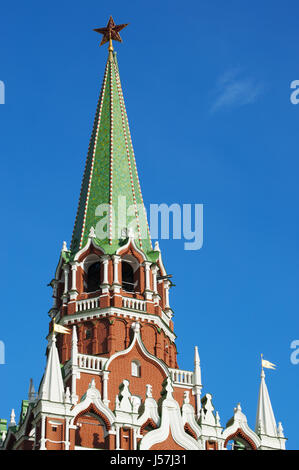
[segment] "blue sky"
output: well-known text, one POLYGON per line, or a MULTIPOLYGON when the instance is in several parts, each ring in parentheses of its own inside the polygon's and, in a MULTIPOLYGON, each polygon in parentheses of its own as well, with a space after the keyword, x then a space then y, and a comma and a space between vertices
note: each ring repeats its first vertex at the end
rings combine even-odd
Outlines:
POLYGON ((1 6, 0 25, 1 79, 5 84, 5 105, 0 105, 1 205, 2 286, 0 339, 6 344, 6 365, 0 365, 0 417, 8 417, 13 406, 19 414, 21 398, 26 398, 31 376, 37 387, 43 373, 51 293, 47 284, 53 277, 63 240, 70 242, 91 128, 107 55, 106 47, 98 48, 100 37, 91 29, 105 26, 111 13, 117 23, 131 23, 122 33, 124 43, 116 46, 122 82, 145 203, 204 203, 204 244, 200 251, 186 251, 182 240, 160 241, 164 262, 176 285, 171 292, 180 368, 193 368, 193 346, 198 345, 201 358, 204 393, 211 393, 223 426, 232 415, 234 406, 240 401, 250 426, 254 426, 260 374, 260 353, 279 366, 265 375, 277 421, 282 421, 290 449, 298 449, 298 407, 299 365, 292 365, 290 343, 299 338, 298 317, 298 204, 298 135, 299 107, 290 103, 290 83, 299 78, 298 57, 298 2, 244 0, 158 1, 113 1, 113 8, 94 0, 87 3, 54 0, 50 3, 29 0, 7 2, 1 6))

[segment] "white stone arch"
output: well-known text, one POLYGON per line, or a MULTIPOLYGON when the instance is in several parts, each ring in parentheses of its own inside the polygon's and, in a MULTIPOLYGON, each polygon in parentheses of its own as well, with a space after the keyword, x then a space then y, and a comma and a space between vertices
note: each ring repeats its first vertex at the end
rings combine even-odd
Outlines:
POLYGON ((240 404, 238 404, 234 411, 234 417, 229 421, 229 425, 224 429, 221 435, 221 439, 223 439, 223 447, 226 440, 231 436, 235 436, 240 429, 246 438, 247 437, 250 444, 251 440, 257 449, 261 446, 261 440, 253 430, 248 427, 246 415, 242 413, 240 404))
POLYGON ((150 353, 146 348, 141 338, 140 331, 140 325, 137 321, 132 324, 134 331, 134 336, 132 341, 128 348, 124 350, 114 353, 107 361, 104 366, 104 370, 108 372, 110 364, 113 360, 120 356, 128 354, 134 347, 137 343, 140 347, 141 350, 146 357, 150 359, 158 365, 162 370, 165 374, 166 378, 170 376, 169 370, 166 364, 161 360, 155 356, 150 353))

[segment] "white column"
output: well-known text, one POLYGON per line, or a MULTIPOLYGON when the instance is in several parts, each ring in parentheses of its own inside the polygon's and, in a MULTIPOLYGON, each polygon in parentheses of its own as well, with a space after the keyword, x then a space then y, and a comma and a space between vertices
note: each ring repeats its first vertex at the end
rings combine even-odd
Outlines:
POLYGON ((170 308, 169 301, 169 292, 170 282, 171 281, 168 280, 164 281, 165 295, 165 309, 169 309, 170 308))
POLYGON ((65 264, 64 266, 63 264, 64 278, 64 290, 62 298, 63 300, 63 302, 64 306, 67 302, 68 296, 68 287, 69 269, 69 265, 65 264))
POLYGON ((108 269, 109 257, 106 255, 105 255, 101 257, 101 260, 103 264, 103 285, 107 285, 109 284, 108 277, 108 269))
POLYGON ((40 450, 46 450, 45 441, 46 443, 45 434, 45 428, 46 418, 43 414, 41 417, 41 433, 40 446, 40 450))
POLYGON ((118 265, 120 261, 120 256, 116 255, 115 255, 112 257, 113 261, 114 275, 113 284, 119 284, 118 273, 118 265))
POLYGON ((102 380, 103 378, 103 403, 108 407, 110 400, 108 400, 108 385, 109 371, 103 371, 102 380))
POLYGON ((71 264, 72 283, 71 286, 70 296, 70 300, 72 301, 76 300, 78 294, 77 289, 76 281, 77 269, 77 265, 78 264, 75 263, 71 264))
POLYGON ((72 383, 72 394, 71 398, 72 400, 72 404, 76 404, 78 400, 78 396, 76 394, 76 383, 77 379, 78 363, 78 358, 77 331, 76 326, 73 326, 72 339, 71 361, 72 363, 72 379, 71 377, 72 383))
POLYGON ((153 295, 154 303, 155 305, 159 305, 159 303, 160 297, 158 293, 157 280, 158 267, 157 265, 153 265, 152 267, 153 279, 153 290, 154 294, 153 295))
POLYGON ((120 450, 120 427, 118 425, 114 426, 116 427, 116 449, 114 450, 120 450))
POLYGON ((145 269, 145 292, 144 290, 145 299, 149 301, 152 301, 153 293, 151 289, 150 288, 150 279, 151 265, 152 263, 148 261, 144 261, 143 265, 145 269))
POLYGON ((112 289, 114 293, 114 295, 119 295, 120 293, 121 286, 119 282, 118 273, 118 269, 119 263, 121 259, 120 257, 121 256, 115 255, 112 256, 113 262, 113 284, 112 289))
POLYGON ((69 429, 70 419, 68 418, 66 418, 65 425, 65 450, 69 450, 70 446, 69 433, 69 429))
POLYGON ((64 274, 64 294, 67 294, 68 292, 68 285, 69 269, 69 265, 65 265, 63 266, 64 274))
POLYGON ((76 276, 77 268, 77 264, 73 264, 71 265, 72 277, 72 284, 71 289, 72 291, 76 291, 76 276))
POLYGON ((133 428, 133 449, 136 450, 137 450, 137 429, 135 428, 133 428))
POLYGON ((146 261, 144 262, 145 272, 145 290, 150 290, 150 270, 151 262, 146 261))
POLYGON ((153 290, 154 294, 157 294, 158 293, 157 286, 157 276, 158 268, 155 264, 152 268, 153 278, 153 290))

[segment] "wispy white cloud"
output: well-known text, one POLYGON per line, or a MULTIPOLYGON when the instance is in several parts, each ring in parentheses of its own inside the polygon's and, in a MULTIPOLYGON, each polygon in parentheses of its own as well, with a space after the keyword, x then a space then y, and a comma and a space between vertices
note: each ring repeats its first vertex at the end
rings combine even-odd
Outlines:
POLYGON ((262 84, 251 78, 247 77, 243 77, 239 69, 233 69, 228 71, 219 78, 214 94, 215 98, 210 110, 212 113, 224 108, 229 109, 254 103, 263 90, 262 84))

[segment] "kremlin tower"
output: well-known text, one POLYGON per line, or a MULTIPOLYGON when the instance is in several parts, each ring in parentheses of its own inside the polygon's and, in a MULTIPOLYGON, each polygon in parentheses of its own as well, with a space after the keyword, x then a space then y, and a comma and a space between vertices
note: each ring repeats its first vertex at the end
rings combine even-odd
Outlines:
POLYGON ((262 374, 255 431, 250 428, 239 403, 234 410, 233 417, 223 426, 218 412, 214 410, 211 393, 203 392, 203 387, 198 349, 194 348, 194 364, 191 370, 180 370, 178 363, 169 293, 172 283, 162 259, 162 254, 157 241, 153 248, 146 217, 117 62, 112 41, 121 41, 119 33, 126 25, 115 25, 111 16, 107 27, 95 30, 103 35, 101 44, 109 43, 108 57, 90 141, 70 248, 64 241, 54 279, 50 283, 53 289, 53 305, 49 312, 50 319, 46 367, 37 393, 31 380, 27 400, 22 401, 20 416, 18 422, 13 409, 9 423, 0 419, 0 449, 33 450, 166 450, 285 449, 285 440, 281 423, 277 427, 266 385, 264 370, 262 374))

